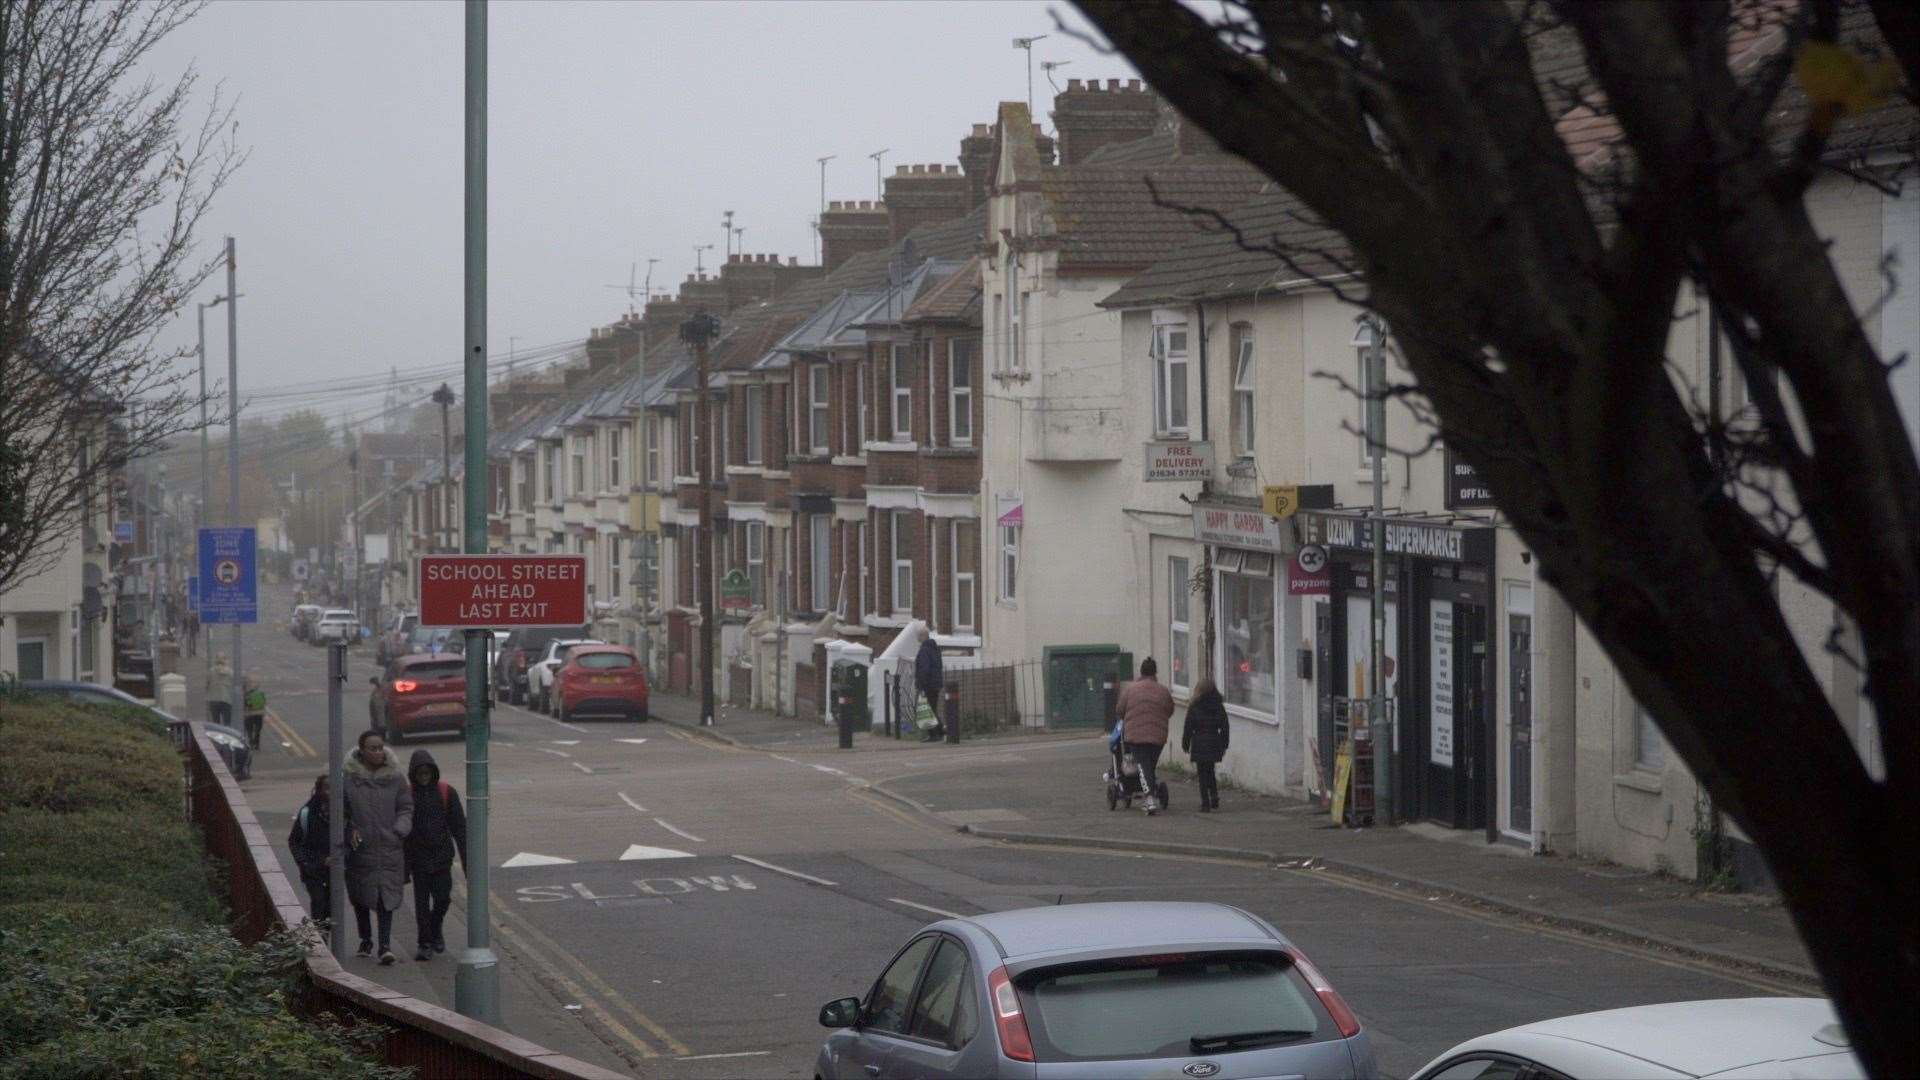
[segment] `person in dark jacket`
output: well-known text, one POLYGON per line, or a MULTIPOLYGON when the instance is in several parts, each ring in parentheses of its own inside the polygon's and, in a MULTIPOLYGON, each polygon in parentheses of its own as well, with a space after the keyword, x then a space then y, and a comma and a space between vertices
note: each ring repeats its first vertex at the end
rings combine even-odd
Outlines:
POLYGON ((1198 778, 1202 803, 1201 812, 1217 811, 1220 806, 1215 768, 1228 747, 1230 736, 1229 723, 1222 696, 1213 680, 1204 678, 1194 689, 1184 721, 1181 745, 1194 764, 1198 778))
POLYGON ((359 957, 375 956, 371 917, 377 913, 379 964, 390 965, 398 960, 391 949, 392 914, 402 904, 406 880, 406 860, 402 844, 411 831, 414 808, 410 784, 393 760, 381 731, 367 730, 358 737, 357 748, 344 764, 344 801, 349 842, 346 881, 360 936, 359 957))
POLYGON ((426 960, 446 950, 443 925, 450 902, 453 878, 452 867, 456 851, 463 871, 466 858, 466 818, 458 795, 449 784, 440 780, 440 768, 426 749, 415 750, 409 764, 413 809, 412 829, 404 841, 407 869, 413 885, 417 933, 416 960, 426 960))
POLYGON ((318 775, 309 799, 296 813, 288 841, 288 845, 299 869, 301 879, 309 894, 312 920, 317 924, 326 925, 330 919, 331 905, 330 879, 331 855, 329 850, 330 834, 329 784, 327 774, 318 775))
POLYGON ((938 741, 944 739, 945 735, 939 698, 944 685, 943 664, 941 652, 929 628, 915 658, 915 676, 916 686, 933 710, 935 725, 923 736, 922 741, 938 741))

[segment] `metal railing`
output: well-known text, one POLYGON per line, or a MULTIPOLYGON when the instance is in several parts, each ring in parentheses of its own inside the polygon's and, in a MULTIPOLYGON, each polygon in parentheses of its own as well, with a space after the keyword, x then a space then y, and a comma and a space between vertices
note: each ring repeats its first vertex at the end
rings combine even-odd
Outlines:
MULTIPOLYGON (((295 1007, 311 1017, 327 1016, 374 1024, 385 1032, 381 1050, 384 1064, 411 1068, 425 1080, 441 1078, 541 1078, 545 1080, 618 1080, 621 1075, 555 1052, 498 1029, 418 999, 398 995, 386 987, 345 971, 318 940, 307 948, 305 992, 295 1007)), ((202 830, 208 855, 226 865, 227 901, 233 917, 232 933, 243 942, 254 943, 276 928, 298 926, 308 915, 294 886, 282 870, 268 838, 222 760, 197 722, 184 749, 188 818, 202 830)))

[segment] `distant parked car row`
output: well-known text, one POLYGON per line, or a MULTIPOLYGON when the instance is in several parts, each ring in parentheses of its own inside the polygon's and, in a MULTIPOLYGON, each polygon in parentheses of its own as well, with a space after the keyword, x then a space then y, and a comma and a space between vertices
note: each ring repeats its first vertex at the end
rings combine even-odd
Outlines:
POLYGON ((358 640, 360 632, 359 620, 355 613, 346 609, 328 609, 314 604, 301 604, 294 608, 289 620, 289 631, 295 639, 320 646, 335 641, 351 644, 358 640))

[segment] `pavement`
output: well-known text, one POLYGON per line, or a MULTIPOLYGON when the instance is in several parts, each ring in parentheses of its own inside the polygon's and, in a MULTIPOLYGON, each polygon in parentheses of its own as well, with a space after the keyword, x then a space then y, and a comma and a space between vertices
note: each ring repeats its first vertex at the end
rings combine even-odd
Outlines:
MULTIPOLYGON (((1068 741, 1085 742, 1087 752, 1079 783, 1062 783, 1058 757, 996 762, 989 775, 973 769, 940 770, 936 760, 872 783, 872 788, 922 815, 981 839, 1042 846, 1224 858, 1321 870, 1519 917, 1600 939, 1621 941, 1816 989, 1818 976, 1785 910, 1772 897, 1711 892, 1670 876, 1560 854, 1533 855, 1519 845, 1485 843, 1482 835, 1422 823, 1384 829, 1353 829, 1334 825, 1325 812, 1297 800, 1223 788, 1221 811, 1201 815, 1197 787, 1181 762, 1161 770, 1171 789, 1169 810, 1150 818, 1139 810, 1106 810, 1101 774, 1108 760, 1097 732, 1011 734, 932 750, 1068 741)), ((839 754, 834 728, 750 709, 723 709, 712 728, 697 727, 698 706, 687 699, 657 693, 655 715, 741 747, 839 754)), ((900 740, 857 734, 855 751, 925 746, 916 740, 900 740)))

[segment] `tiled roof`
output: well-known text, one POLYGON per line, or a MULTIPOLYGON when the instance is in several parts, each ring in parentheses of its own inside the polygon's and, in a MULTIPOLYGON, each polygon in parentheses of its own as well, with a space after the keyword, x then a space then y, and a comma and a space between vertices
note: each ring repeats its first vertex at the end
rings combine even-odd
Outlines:
POLYGON ((863 343, 869 330, 897 326, 919 296, 948 279, 964 265, 962 261, 929 259, 917 266, 901 281, 881 293, 879 297, 852 318, 846 327, 833 337, 831 344, 840 346, 863 343))
POLYGON ((942 282, 922 294, 905 313, 901 321, 909 323, 928 321, 967 321, 978 322, 980 310, 982 264, 980 256, 974 256, 942 282))
POLYGON ((1147 164, 1167 162, 1180 156, 1178 135, 1169 129, 1142 138, 1100 146, 1084 159, 1084 164, 1147 164))
POLYGON ((1043 171, 1041 180, 1060 245, 1060 267, 1064 272, 1093 271, 1127 272, 1144 268, 1184 246, 1203 230, 1196 219, 1174 207, 1204 207, 1227 214, 1244 204, 1260 190, 1266 178, 1238 158, 1210 153, 1150 166, 1087 163, 1043 171))
POLYGON ((1102 306, 1117 307, 1242 296, 1300 281, 1342 274, 1349 247, 1338 233, 1314 219, 1298 199, 1275 186, 1226 218, 1236 232, 1222 228, 1190 243, 1127 282, 1121 289, 1101 301, 1102 306))

